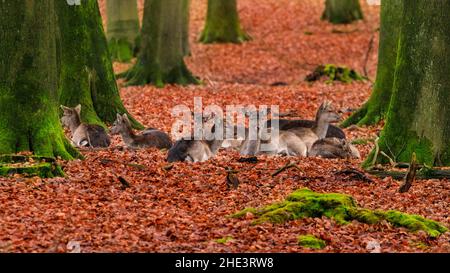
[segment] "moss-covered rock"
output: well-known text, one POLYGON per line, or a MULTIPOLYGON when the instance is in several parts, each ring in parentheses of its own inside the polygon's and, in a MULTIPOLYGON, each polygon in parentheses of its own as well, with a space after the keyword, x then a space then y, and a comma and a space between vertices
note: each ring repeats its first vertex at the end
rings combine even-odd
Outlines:
POLYGON ((247 208, 231 216, 239 219, 250 212, 258 218, 252 223, 257 224, 265 222, 282 223, 291 220, 320 217, 324 216, 333 219, 340 224, 346 224, 354 220, 364 223, 371 224, 376 224, 383 220, 385 220, 397 227, 404 227, 411 231, 417 231, 421 230, 427 233, 431 237, 437 237, 448 229, 439 223, 422 217, 417 215, 412 215, 392 210, 388 211, 372 210, 358 207, 352 196, 336 193, 317 193, 305 188, 297 190, 287 197, 285 201, 279 203, 271 204, 262 208, 247 208))
POLYGON ((345 83, 350 83, 354 81, 360 81, 368 79, 361 75, 354 70, 344 66, 339 66, 332 64, 327 64, 325 65, 321 65, 317 66, 315 70, 310 74, 306 76, 305 80, 309 82, 316 81, 323 77, 328 77, 327 83, 331 83, 334 81, 339 81, 345 83))
POLYGON ((326 242, 325 241, 318 238, 313 235, 300 235, 298 238, 298 243, 299 245, 307 248, 316 249, 321 249, 325 247, 326 246, 326 242))

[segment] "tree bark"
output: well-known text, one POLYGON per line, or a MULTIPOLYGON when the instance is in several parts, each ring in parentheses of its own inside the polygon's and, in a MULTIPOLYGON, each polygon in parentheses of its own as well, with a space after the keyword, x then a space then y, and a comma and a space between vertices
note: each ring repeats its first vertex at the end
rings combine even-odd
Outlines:
MULTIPOLYGON (((81 114, 83 122, 102 125, 106 122, 111 124, 115 121, 117 113, 127 113, 120 97, 104 32, 97 0, 82 0, 80 5, 69 6, 65 1, 55 1, 60 36, 59 53, 62 64, 59 68, 61 72, 60 87, 61 93, 60 104, 71 107, 81 104, 82 108, 81 114)), ((134 127, 143 128, 136 120, 131 119, 134 127)))
POLYGON ((183 84, 198 83, 198 81, 191 73, 188 69, 184 61, 184 57, 186 54, 186 41, 185 28, 187 8, 183 8, 185 1, 175 0, 146 0, 144 10, 144 20, 141 35, 141 44, 136 65, 126 72, 119 75, 127 80, 127 85, 142 85, 152 83, 159 87, 163 87, 165 83, 183 84))
MULTIPOLYGON (((450 160, 450 24, 450 1, 430 0, 419 0, 417 1, 403 1, 403 18, 401 25, 397 61, 391 100, 386 119, 386 123, 379 140, 379 148, 398 162, 407 162, 415 151, 418 163, 423 163, 430 166, 450 166, 450 160)), ((369 165, 375 155, 373 151, 364 164, 369 165)), ((377 162, 384 163, 385 157, 377 156, 377 162)))
POLYGON ((66 139, 59 121, 58 111, 59 107, 58 80, 57 38, 54 36, 57 31, 57 23, 54 0, 39 0, 33 1, 17 0, 15 1, 0 1, 0 58, 0 154, 12 154, 24 151, 30 151, 37 155, 47 157, 54 157, 58 156, 64 159, 71 159, 77 152, 70 145, 66 139))
POLYGON ((208 0, 208 4, 207 17, 205 27, 201 35, 200 42, 205 43, 241 43, 250 39, 250 37, 245 33, 241 27, 237 7, 237 0, 208 0))
POLYGON ((377 75, 373 91, 368 101, 357 111, 348 118, 341 126, 346 127, 355 124, 360 126, 365 125, 371 125, 376 124, 385 118, 390 102, 394 78, 395 69, 397 58, 397 53, 400 25, 402 18, 402 0, 391 0, 387 1, 383 0, 381 7, 381 20, 377 75))
POLYGON ((359 0, 326 0, 325 6, 326 4, 325 10, 321 18, 330 22, 334 24, 347 24, 357 20, 363 19, 363 15, 360 4, 359 5, 359 0))
POLYGON ((183 35, 182 39, 184 54, 184 56, 188 56, 191 54, 190 47, 189 38, 190 18, 190 0, 182 0, 183 2, 182 12, 183 16, 183 31, 182 35, 183 35))
POLYGON ((137 38, 138 38, 140 29, 137 4, 137 0, 107 0, 107 36, 109 48, 113 60, 116 60, 120 62, 129 62, 133 57, 135 51, 137 38))

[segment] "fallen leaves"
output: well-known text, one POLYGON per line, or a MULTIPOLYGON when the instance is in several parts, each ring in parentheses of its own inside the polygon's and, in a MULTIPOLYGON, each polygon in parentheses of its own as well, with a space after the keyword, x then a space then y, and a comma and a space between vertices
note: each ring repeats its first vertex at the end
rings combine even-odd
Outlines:
MULTIPOLYGON (((208 252, 370 252, 366 247, 370 241, 379 242, 382 252, 450 252, 450 234, 445 234, 431 241, 423 233, 414 234, 385 222, 373 226, 355 222, 342 226, 327 218, 303 219, 275 226, 269 223, 253 226, 254 215, 248 213, 244 219, 233 219, 228 216, 247 207, 259 207, 282 200, 296 189, 307 187, 318 192, 337 192, 352 195, 360 206, 372 209, 394 209, 423 216, 450 225, 450 184, 448 180, 420 180, 405 194, 398 193, 399 182, 391 179, 371 178, 374 183, 367 183, 352 175, 335 175, 336 171, 359 168, 360 160, 329 160, 317 158, 296 159, 297 168, 289 168, 272 177, 276 170, 291 162, 292 158, 260 156, 256 159, 242 159, 235 151, 222 151, 212 160, 202 163, 181 163, 169 164, 165 161, 166 153, 155 149, 130 150, 115 148, 123 145, 119 136, 114 136, 111 148, 99 151, 82 150, 85 161, 63 162, 66 178, 30 179, 20 177, 0 178, 0 252, 208 252), (297 244, 298 234, 311 234, 327 242, 327 246, 321 250, 304 249, 297 244), (238 171, 239 188, 227 190, 225 167, 238 171), (123 177, 131 186, 124 190, 117 177, 123 177), (217 243, 218 238, 234 238, 225 244, 217 243)), ((341 33, 333 33, 334 26, 320 20, 323 5, 321 1, 266 0, 262 1, 239 0, 242 24, 254 39, 242 45, 204 45, 196 43, 204 22, 206 0, 192 1, 191 47, 193 56, 186 58, 190 69, 204 80, 204 85, 183 87, 170 85, 160 89, 150 86, 121 88, 121 95, 128 110, 143 124, 170 132, 174 119, 171 115, 171 108, 181 103, 193 107, 194 96, 201 96, 205 105, 214 103, 222 107, 229 104, 280 105, 281 113, 295 113, 298 117, 312 119, 317 106, 325 99, 332 100, 338 109, 357 109, 367 98, 371 89, 370 82, 338 83, 330 85, 322 81, 311 84, 303 82, 303 78, 317 65, 325 63, 342 64, 362 72, 368 44, 378 23, 378 8, 363 6, 368 19, 349 26, 338 27, 341 33)), ((367 128, 353 128, 345 130, 349 139, 374 139, 380 130, 379 126, 367 128)), ((364 159, 374 144, 369 141, 355 143, 364 159)), ((376 68, 376 48, 369 57, 368 68, 369 76, 373 79, 376 68)), ((116 64, 118 70, 126 69, 128 65, 116 64)), ((139 0, 140 11, 143 1, 139 0)))

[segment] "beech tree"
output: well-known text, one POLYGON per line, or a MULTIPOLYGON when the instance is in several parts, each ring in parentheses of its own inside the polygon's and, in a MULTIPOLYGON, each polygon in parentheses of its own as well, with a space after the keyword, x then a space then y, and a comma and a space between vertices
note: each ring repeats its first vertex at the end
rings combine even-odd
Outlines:
POLYGON ((186 32, 187 14, 188 10, 186 0, 145 0, 143 26, 141 32, 141 41, 140 50, 137 59, 137 63, 128 71, 119 75, 127 80, 127 85, 142 85, 152 83, 159 87, 163 86, 167 83, 183 84, 198 83, 198 81, 192 74, 187 67, 184 61, 184 56, 188 53, 186 32))
POLYGON ((347 24, 357 20, 363 19, 363 15, 359 1, 360 0, 326 0, 325 5, 325 10, 321 18, 330 22, 334 24, 347 24))
POLYGON ((388 1, 384 1, 381 7, 381 20, 378 59, 377 74, 374 87, 370 98, 364 105, 341 125, 345 127, 355 124, 360 125, 372 125, 377 123, 384 119, 389 106, 392 93, 397 57, 400 26, 403 14, 402 9, 403 7, 402 0, 392 0, 388 1))
POLYGON ((250 39, 249 35, 246 34, 242 28, 240 22, 237 7, 237 0, 208 0, 208 6, 206 22, 205 26, 200 38, 200 42, 205 43, 241 43, 250 39))
MULTIPOLYGON (((55 5, 58 22, 60 40, 59 55, 61 59, 60 73, 60 101, 62 105, 73 107, 78 104, 82 104, 82 120, 89 123, 102 125, 106 123, 114 123, 117 113, 127 113, 120 97, 104 32, 97 0, 83 0, 80 5, 69 5, 64 1, 57 1, 55 5)), ((137 128, 141 128, 140 124, 131 118, 133 125, 137 128)))
MULTIPOLYGON (((401 1, 402 11, 401 20, 392 23, 400 25, 394 76, 389 105, 386 115, 386 121, 378 143, 380 150, 398 162, 409 162, 414 152, 417 157, 417 161, 432 166, 450 166, 450 160, 450 23, 450 1, 432 0, 418 0, 416 1, 401 1)), ((383 163, 387 161, 386 156, 380 156, 375 149, 369 156, 365 163, 366 167, 375 161, 383 163)), ((382 1, 382 6, 392 4, 393 0, 382 1)))
POLYGON ((25 151, 31 151, 36 155, 68 159, 77 154, 64 136, 59 119, 59 104, 71 106, 82 104, 82 118, 85 122, 101 124, 114 121, 117 113, 125 113, 126 111, 120 99, 101 22, 97 1, 93 0, 81 1, 81 5, 68 5, 66 1, 38 0, 34 1, 19 0, 15 1, 0 1, 0 27, 1 31, 0 44, 0 133, 0 154, 10 154, 25 151))
POLYGON ((14 1, 0 1, 0 27, 1 31, 0 44, 0 154, 12 154, 24 151, 32 151, 34 154, 49 157, 59 156, 64 159, 71 159, 75 153, 63 134, 59 119, 59 105, 58 86, 59 76, 58 69, 59 65, 57 50, 59 45, 55 34, 58 30, 55 4, 54 0, 39 0, 33 1, 18 0, 14 1))
POLYGON ((137 47, 140 28, 138 13, 137 2, 136 0, 107 0, 107 36, 109 48, 113 60, 116 60, 122 62, 129 62, 133 57, 137 47))

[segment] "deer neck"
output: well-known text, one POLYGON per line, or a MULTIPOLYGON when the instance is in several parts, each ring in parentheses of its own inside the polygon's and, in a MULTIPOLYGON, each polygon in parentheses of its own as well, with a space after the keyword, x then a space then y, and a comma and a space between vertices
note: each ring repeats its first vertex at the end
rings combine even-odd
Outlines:
POLYGON ((136 137, 136 136, 132 129, 128 127, 127 127, 119 133, 121 134, 121 135, 124 142, 128 145, 132 144, 135 141, 136 137))
POLYGON ((319 139, 323 139, 326 137, 329 126, 329 123, 319 117, 316 120, 316 122, 312 129, 319 139))
POLYGON ((213 154, 217 154, 216 153, 222 145, 223 141, 224 140, 211 140, 209 141, 205 141, 210 150, 213 154))
POLYGON ((68 126, 71 133, 73 135, 77 129, 81 126, 81 119, 79 115, 74 115, 70 120, 69 126, 68 126))

